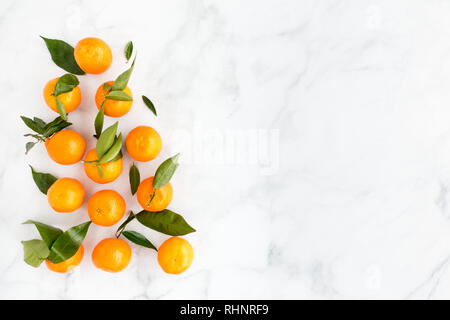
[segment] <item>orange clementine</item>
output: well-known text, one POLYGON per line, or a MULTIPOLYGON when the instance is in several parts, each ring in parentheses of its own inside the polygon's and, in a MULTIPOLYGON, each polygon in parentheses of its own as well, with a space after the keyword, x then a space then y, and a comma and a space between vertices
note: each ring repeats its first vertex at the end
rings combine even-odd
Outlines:
POLYGON ((152 160, 157 157, 160 152, 162 148, 162 141, 160 136, 157 131, 152 128, 148 126, 138 126, 131 131, 128 135, 125 142, 127 151, 133 159, 144 162, 152 160))
POLYGON ((150 177, 142 181, 139 186, 137 192, 137 199, 142 208, 146 210, 155 212, 165 210, 170 203, 173 197, 173 190, 170 182, 160 188, 156 189, 155 195, 149 206, 150 199, 153 193, 153 189, 152 185, 154 177, 150 177))
POLYGON ((131 259, 131 249, 128 243, 121 239, 112 238, 108 238, 99 242, 95 247, 92 253, 92 261, 96 267, 105 271, 112 272, 118 272, 124 269, 129 263, 131 259))
MULTIPOLYGON (((99 171, 95 164, 89 163, 84 162, 84 168, 85 172, 90 179, 97 183, 102 184, 108 183, 113 181, 119 177, 122 171, 123 167, 123 161, 121 157, 120 159, 113 161, 107 162, 100 165, 102 172, 102 177, 99 171)), ((89 151, 86 155, 84 161, 91 161, 98 160, 98 157, 96 153, 96 149, 94 148, 89 151)))
MULTIPOLYGON (((81 91, 78 85, 72 91, 60 94, 58 97, 64 106, 67 113, 69 113, 76 109, 80 105, 81 101, 81 91)), ((45 86, 43 91, 44 99, 47 105, 54 111, 58 113, 58 110, 56 104, 56 98, 53 94, 56 84, 59 79, 59 77, 49 81, 45 86)))
POLYGON ((124 215, 126 208, 126 204, 124 199, 120 194, 113 190, 101 190, 92 195, 88 202, 88 214, 90 218, 93 223, 102 226, 111 226, 117 223, 124 215))
POLYGON ((77 180, 72 178, 60 178, 54 182, 48 190, 47 193, 48 202, 53 209, 58 212, 71 212, 81 207, 84 201, 85 195, 85 190, 81 183, 77 180))
MULTIPOLYGON (((128 113, 131 108, 133 101, 123 101, 108 99, 105 100, 105 96, 111 91, 111 89, 104 91, 104 84, 101 84, 97 90, 95 97, 95 101, 98 109, 100 109, 103 102, 105 101, 104 109, 104 113, 108 116, 113 117, 120 117, 128 113)), ((132 97, 132 93, 128 86, 122 91, 132 97)), ((105 83, 108 83, 111 87, 115 81, 109 81, 105 83)))
POLYGON ((81 160, 85 152, 86 146, 86 142, 80 134, 73 130, 69 129, 65 129, 56 133, 45 141, 45 145, 47 150, 48 155, 58 164, 67 165, 74 164, 81 160))
POLYGON ((194 252, 192 247, 188 241, 182 238, 176 237, 171 237, 162 244, 158 250, 158 261, 161 267, 166 273, 175 274, 179 274, 183 272, 188 269, 191 264, 193 260, 194 252))
POLYGON ((83 258, 84 254, 84 249, 83 245, 81 245, 75 254, 75 255, 68 259, 62 262, 58 263, 53 263, 48 260, 45 261, 48 268, 49 269, 55 272, 62 273, 70 272, 71 271, 77 266, 80 264, 83 258))
POLYGON ((76 46, 74 50, 74 56, 77 63, 81 69, 87 73, 94 74, 98 74, 102 73, 107 70, 110 66, 112 62, 112 53, 110 47, 102 40, 98 38, 93 37, 89 37, 79 41, 76 46))

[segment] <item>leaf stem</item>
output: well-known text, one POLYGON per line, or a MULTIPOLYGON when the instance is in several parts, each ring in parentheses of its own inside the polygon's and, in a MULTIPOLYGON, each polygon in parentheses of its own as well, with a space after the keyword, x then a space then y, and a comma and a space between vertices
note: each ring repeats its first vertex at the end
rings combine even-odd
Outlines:
POLYGON ((103 179, 103 172, 101 167, 99 163, 97 161, 96 166, 96 167, 99 173, 101 179, 102 177, 103 179))
POLYGON ((81 162, 86 163, 92 164, 93 163, 98 163, 99 161, 99 160, 85 161, 85 160, 81 162))
POLYGON ((29 137, 29 136, 34 138, 38 141, 36 142, 45 142, 47 138, 44 137, 44 136, 36 134, 24 134, 25 137, 29 137))
POLYGON ((101 179, 103 176, 103 172, 101 166, 99 162, 99 160, 93 160, 87 161, 86 160, 82 161, 83 163, 94 164, 95 164, 96 167, 99 172, 101 179))
POLYGON ((116 238, 119 238, 122 233, 127 225, 127 224, 133 220, 134 220, 135 216, 133 212, 134 211, 130 211, 130 213, 128 217, 125 221, 125 222, 120 225, 116 232, 116 238))
POLYGON ((153 192, 147 205, 147 207, 149 207, 154 198, 156 193, 156 188, 153 192))

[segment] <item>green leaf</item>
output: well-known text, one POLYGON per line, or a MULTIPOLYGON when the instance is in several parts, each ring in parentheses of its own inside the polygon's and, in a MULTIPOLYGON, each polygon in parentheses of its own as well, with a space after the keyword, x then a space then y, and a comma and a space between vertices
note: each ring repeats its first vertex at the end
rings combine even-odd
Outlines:
POLYGON ((74 48, 67 43, 61 40, 54 39, 50 39, 40 36, 45 42, 48 49, 51 55, 51 57, 55 64, 70 73, 80 75, 84 75, 85 73, 78 65, 74 57, 74 48))
POLYGON ((65 120, 64 120, 59 116, 55 118, 55 119, 48 123, 44 126, 44 130, 47 130, 52 127, 58 126, 60 124, 65 122, 65 120))
POLYGON ((47 259, 49 254, 49 250, 47 246, 43 240, 35 239, 34 240, 22 241, 24 252, 24 261, 31 266, 38 268, 42 262, 47 259))
POLYGON ((153 249, 157 251, 157 248, 144 236, 140 233, 135 231, 124 231, 122 234, 129 240, 134 243, 148 248, 153 249))
POLYGON ((79 81, 77 77, 71 74, 65 74, 59 78, 55 86, 54 93, 53 93, 56 97, 60 95, 61 94, 72 91, 73 89, 79 85, 79 81))
POLYGON ((38 134, 25 134, 24 137, 33 137, 38 141, 26 143, 26 150, 25 155, 39 142, 43 142, 52 135, 57 132, 71 125, 71 123, 64 120, 60 117, 58 117, 51 122, 47 124, 41 119, 34 117, 34 119, 26 118, 28 117, 21 116, 21 118, 27 126, 38 134))
MULTIPOLYGON (((47 138, 59 131, 71 125, 71 123, 63 119, 59 116, 52 121, 46 124, 44 121, 38 118, 31 119, 23 116, 20 117, 26 125, 35 132, 43 136, 43 138, 47 138)), ((41 137, 33 136, 37 139, 41 137)))
POLYGON ((60 100, 59 97, 56 97, 56 105, 59 113, 61 117, 61 119, 66 120, 67 120, 67 114, 64 106, 60 100))
POLYGON ((36 122, 40 127, 44 128, 46 124, 42 119, 35 117, 33 118, 34 122, 36 122))
POLYGON ((109 150, 100 158, 99 163, 100 164, 105 163, 111 161, 116 158, 117 155, 121 152, 122 144, 122 134, 120 133, 118 137, 115 140, 113 144, 109 150))
POLYGON ((34 224, 40 234, 42 239, 46 244, 48 248, 52 248, 51 247, 54 242, 63 232, 61 229, 39 222, 32 220, 28 220, 23 223, 24 224, 34 224))
POLYGON ((37 133, 42 134, 44 133, 44 129, 41 124, 40 121, 36 121, 31 119, 24 116, 21 116, 21 118, 27 127, 28 127, 32 130, 37 133))
POLYGON ((120 159, 124 157, 123 156, 121 149, 120 151, 114 158, 109 161, 110 162, 112 162, 120 159))
POLYGON ((105 97, 106 99, 122 101, 133 101, 133 98, 126 93, 122 91, 110 91, 105 97))
POLYGON ((69 229, 59 236, 53 244, 50 250, 50 253, 48 259, 53 263, 59 263, 64 261, 70 258, 77 252, 83 241, 88 231, 89 227, 92 222, 89 221, 73 227, 69 229))
POLYGON ((98 139, 100 136, 102 132, 104 120, 104 106, 105 100, 102 104, 100 109, 99 112, 98 112, 94 122, 95 132, 96 132, 95 137, 98 139))
POLYGON ((127 63, 131 57, 133 50, 133 45, 132 41, 130 41, 126 44, 125 48, 124 53, 127 60, 127 63))
POLYGON ((50 187, 57 179, 57 178, 50 174, 46 173, 44 173, 36 172, 30 164, 30 167, 32 172, 32 176, 35 183, 39 189, 42 193, 47 194, 47 192, 50 187))
POLYGON ((45 127, 44 126, 44 131, 43 136, 47 138, 51 136, 55 133, 60 131, 65 128, 73 124, 63 119, 60 116, 56 118, 51 122, 47 123, 45 127))
POLYGON ((140 183, 140 174, 138 168, 133 164, 130 169, 129 174, 129 178, 131 190, 132 195, 134 195, 137 191, 138 187, 140 183))
POLYGON ((101 133, 96 145, 96 152, 99 159, 109 150, 114 142, 118 125, 118 121, 101 133))
POLYGON ((119 91, 124 90, 127 86, 128 82, 134 67, 136 56, 130 68, 118 76, 113 85, 112 88, 113 91, 119 91))
POLYGON ((156 117, 157 115, 157 113, 155 108, 153 104, 150 99, 143 95, 142 97, 143 101, 152 112, 156 117))
POLYGON ((26 146, 26 150, 25 154, 26 154, 35 146, 37 142, 27 142, 25 146, 26 146))
POLYGON ((168 183, 172 177, 175 171, 179 165, 178 161, 179 153, 174 156, 164 161, 158 168, 155 174, 155 176, 152 185, 154 189, 160 188, 161 187, 168 183))
POLYGON ((142 224, 147 227, 165 234, 176 236, 185 235, 196 231, 186 222, 182 216, 170 210, 166 209, 159 212, 151 212, 143 210, 136 215, 137 220, 142 224))
POLYGON ((107 93, 109 93, 111 91, 112 87, 109 83, 105 82, 103 85, 103 91, 107 93))

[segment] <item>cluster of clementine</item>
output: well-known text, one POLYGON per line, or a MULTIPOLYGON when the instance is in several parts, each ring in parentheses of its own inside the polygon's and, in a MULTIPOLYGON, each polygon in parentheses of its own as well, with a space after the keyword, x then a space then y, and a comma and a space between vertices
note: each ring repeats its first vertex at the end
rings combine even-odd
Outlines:
MULTIPOLYGON (((83 160, 84 171, 88 178, 99 184, 106 184, 115 181, 123 172, 122 147, 121 133, 117 138, 115 128, 102 131, 104 115, 111 117, 121 117, 129 112, 133 104, 133 95, 127 83, 134 65, 115 80, 102 83, 97 89, 94 101, 98 111, 95 123, 97 146, 86 153, 86 142, 82 135, 74 130, 66 128, 72 124, 67 121, 67 115, 76 110, 80 106, 82 94, 76 74, 101 74, 109 68, 113 60, 112 52, 107 43, 98 38, 86 38, 79 41, 75 48, 60 40, 43 38, 55 63, 70 73, 47 82, 43 91, 44 101, 52 111, 59 113, 59 117, 48 123, 38 118, 22 118, 25 124, 35 132, 27 135, 35 138, 36 142, 28 142, 26 146, 27 153, 37 142, 44 142, 49 158, 61 165, 73 165, 83 160), (69 50, 64 53, 57 50, 69 50)), ((134 164, 130 172, 130 179, 132 194, 136 194, 138 202, 144 210, 135 216, 131 211, 129 217, 119 228, 115 238, 106 238, 99 242, 92 251, 92 262, 97 268, 110 272, 119 272, 129 264, 133 251, 127 241, 119 238, 122 234, 131 242, 157 250, 157 259, 162 269, 168 273, 178 274, 184 271, 191 265, 193 258, 193 249, 188 241, 177 236, 195 231, 179 216, 170 210, 166 210, 173 198, 173 188, 169 181, 178 164, 171 158, 162 163, 155 175, 140 181, 139 172, 134 164), (142 235, 134 231, 125 231, 125 226, 135 218, 146 226, 172 236, 163 243, 158 250, 142 235), (144 215, 152 214, 153 223, 146 222, 144 215), (180 225, 169 225, 175 221, 180 225)), ((42 242, 24 243, 24 248, 29 264, 35 266, 44 260, 49 270, 62 273, 69 272, 81 263, 85 252, 82 243, 91 222, 102 227, 111 227, 123 219, 127 206, 124 197, 114 190, 105 188, 91 195, 87 203, 87 211, 90 222, 71 228, 71 232, 63 232, 58 229, 41 223, 30 221, 35 224, 43 238, 42 242), (65 248, 63 235, 72 241, 69 249, 65 248)), ((72 212, 82 207, 86 195, 85 188, 78 180, 68 177, 57 178, 50 175, 37 172, 32 168, 33 178, 41 191, 46 194, 50 207, 57 212, 72 212)), ((125 140, 126 151, 131 158, 140 162, 147 162, 157 158, 163 147, 162 139, 158 132, 150 126, 140 125, 129 132, 125 140)), ((125 50, 126 59, 130 59, 131 53, 129 43, 125 50)), ((148 105, 149 99, 145 97, 144 102, 148 105)), ((152 104, 151 109, 157 115, 152 104)))

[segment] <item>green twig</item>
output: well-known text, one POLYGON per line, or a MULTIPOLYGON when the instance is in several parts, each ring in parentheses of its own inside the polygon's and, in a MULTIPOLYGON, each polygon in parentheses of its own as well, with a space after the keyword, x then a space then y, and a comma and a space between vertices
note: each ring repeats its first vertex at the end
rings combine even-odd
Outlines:
POLYGON ((153 192, 147 205, 147 207, 149 207, 151 203, 154 198, 156 193, 156 188, 153 192))
POLYGON ((128 217, 125 222, 120 225, 116 232, 116 238, 119 238, 122 233, 124 230, 127 224, 132 221, 135 217, 134 213, 131 210, 130 213, 128 217))

